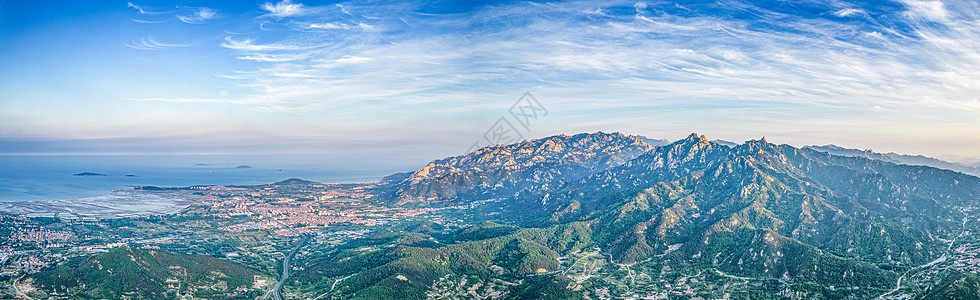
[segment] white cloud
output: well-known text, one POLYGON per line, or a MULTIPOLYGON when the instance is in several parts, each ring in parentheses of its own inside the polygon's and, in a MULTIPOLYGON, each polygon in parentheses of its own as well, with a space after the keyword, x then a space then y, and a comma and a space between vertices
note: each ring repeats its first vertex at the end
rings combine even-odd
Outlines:
POLYGON ((312 47, 307 47, 295 45, 277 44, 255 44, 252 39, 236 40, 230 37, 226 37, 225 42, 220 45, 223 47, 236 50, 251 51, 276 51, 308 49, 312 47))
POLYGON ((151 24, 155 24, 168 22, 171 20, 159 20, 155 21, 138 19, 131 19, 131 21, 139 23, 151 24))
POLYGON ((146 14, 146 11, 142 8, 140 6, 136 5, 131 2, 130 2, 126 4, 128 8, 132 8, 136 10, 141 14, 146 14))
POLYGON ((372 61, 374 59, 367 57, 345 56, 345 57, 335 60, 339 63, 364 63, 372 61))
POLYGON ((901 0, 901 2, 907 6, 909 10, 908 9, 907 15, 914 18, 917 17, 936 21, 946 20, 949 14, 945 7, 943 2, 938 0, 927 1, 917 0, 901 0))
POLYGON ((377 26, 364 23, 358 23, 358 27, 366 31, 378 31, 379 29, 377 26))
POLYGON ((151 37, 139 40, 135 40, 130 43, 125 43, 124 45, 131 48, 139 50, 165 50, 177 47, 187 47, 191 45, 178 44, 174 44, 162 43, 158 42, 151 37))
POLYGON ((344 6, 340 4, 336 4, 336 5, 340 10, 343 13, 350 16, 353 16, 344 6))
MULTIPOLYGON (((980 23, 949 12, 970 11, 956 8, 950 1, 937 6, 947 13, 926 10, 915 15, 945 18, 941 29, 893 14, 901 24, 880 24, 863 10, 855 8, 832 10, 823 18, 796 16, 755 7, 739 7, 756 15, 750 19, 734 19, 720 15, 679 16, 659 13, 646 15, 614 14, 615 9, 588 1, 541 4, 527 3, 494 6, 468 14, 422 15, 397 6, 374 9, 378 19, 357 17, 369 9, 356 6, 323 9, 303 7, 325 15, 296 14, 282 26, 266 26, 271 30, 292 30, 283 34, 227 37, 221 46, 237 51, 237 58, 261 63, 258 67, 215 74, 249 90, 240 100, 177 98, 182 102, 216 102, 243 105, 264 111, 343 114, 376 113, 395 119, 415 119, 411 113, 424 110, 478 112, 495 109, 488 99, 506 98, 511 92, 529 90, 551 100, 549 110, 585 116, 577 121, 610 124, 594 114, 650 114, 678 126, 724 126, 740 129, 771 121, 764 118, 750 119, 751 114, 764 114, 793 130, 811 130, 804 121, 813 119, 826 128, 844 128, 852 119, 875 115, 869 123, 896 122, 907 119, 927 128, 947 121, 934 116, 980 113, 976 98, 980 91, 980 23), (936 109, 943 113, 921 114, 921 109, 936 109), (860 20, 842 20, 834 17, 864 17, 860 20), (772 23, 794 30, 773 29, 772 23), (482 24, 473 35, 473 24, 482 24)), ((654 11, 658 4, 650 4, 646 9, 654 11)), ((621 1, 619 8, 633 4, 621 1)), ((275 20, 258 20, 273 25, 275 20)))
POLYGON ((645 14, 646 12, 647 4, 644 2, 636 2, 635 4, 634 2, 634 6, 636 13, 641 14, 645 14))
POLYGON ((239 59, 263 62, 286 62, 300 60, 308 58, 310 56, 303 54, 274 54, 259 53, 251 55, 238 56, 239 59))
POLYGON ((311 29, 341 29, 348 30, 354 28, 354 26, 347 24, 336 22, 332 22, 330 23, 318 23, 310 24, 309 27, 311 29))
POLYGON ((886 40, 885 36, 881 33, 877 31, 873 31, 871 32, 866 32, 865 35, 873 38, 882 40, 886 40))
POLYGON ((842 9, 838 11, 834 12, 834 15, 840 17, 846 17, 859 14, 862 15, 866 14, 866 12, 860 9, 850 8, 845 8, 847 9, 842 9))
POLYGON ((303 4, 293 4, 291 0, 284 0, 277 3, 273 4, 269 2, 264 3, 261 7, 264 10, 268 11, 271 15, 282 18, 283 17, 288 17, 298 15, 303 12, 303 4))
POLYGON ((178 15, 177 17, 180 21, 191 24, 196 24, 201 23, 207 20, 213 19, 217 13, 215 10, 205 7, 201 7, 199 8, 191 8, 193 12, 189 15, 178 15))
POLYGON ((128 2, 127 7, 137 11, 140 15, 154 15, 169 14, 174 12, 172 11, 160 11, 152 10, 143 6, 130 2, 128 2))

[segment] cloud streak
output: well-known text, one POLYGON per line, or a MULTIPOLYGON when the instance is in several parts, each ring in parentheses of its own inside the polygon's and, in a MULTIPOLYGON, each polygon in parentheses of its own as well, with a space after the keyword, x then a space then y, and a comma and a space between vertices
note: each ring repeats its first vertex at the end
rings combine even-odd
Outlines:
MULTIPOLYGON (((202 98, 174 98, 173 102, 209 102, 248 106, 259 110, 298 113, 362 113, 374 110, 388 110, 391 118, 411 119, 418 111, 477 112, 490 109, 484 100, 504 98, 527 89, 556 100, 550 104, 557 115, 581 111, 583 107, 611 115, 645 112, 697 124, 699 110, 732 120, 724 126, 759 126, 772 118, 781 118, 789 130, 806 131, 808 118, 818 119, 829 128, 842 128, 852 120, 866 118, 879 123, 914 121, 926 127, 954 126, 948 115, 980 114, 980 22, 978 5, 968 0, 931 1, 925 0, 834 2, 795 2, 792 9, 765 1, 724 1, 688 4, 574 1, 555 3, 515 3, 460 7, 434 7, 414 2, 392 2, 371 6, 348 3, 317 7, 286 1, 264 3, 253 23, 265 30, 229 37, 219 44, 236 58, 255 65, 218 74, 248 91, 239 101, 202 98), (767 115, 766 119, 747 119, 734 116, 753 113, 767 115)), ((620 120, 593 120, 589 123, 614 123, 620 120)), ((156 96, 145 101, 169 101, 156 96)))
POLYGON ((217 10, 207 7, 196 7, 178 6, 176 10, 164 11, 152 11, 143 6, 128 2, 127 7, 136 11, 143 17, 155 16, 156 20, 147 19, 142 17, 138 18, 131 18, 130 20, 137 23, 154 24, 167 22, 173 20, 178 20, 185 23, 192 24, 201 24, 218 16, 217 10))
POLYGON ((312 48, 310 47, 284 44, 256 44, 253 39, 236 40, 230 37, 226 37, 225 42, 221 44, 221 46, 229 49, 254 52, 267 51, 285 51, 306 50, 312 48))
POLYGON ((192 45, 162 43, 155 40, 151 37, 139 40, 135 40, 130 43, 125 43, 124 45, 131 48, 139 50, 166 50, 174 48, 191 46, 192 45))
MULTIPOLYGON (((225 39, 224 48, 251 52, 238 58, 260 62, 288 62, 305 58, 321 58, 323 62, 336 61, 343 57, 365 57, 370 65, 350 72, 356 77, 379 78, 393 77, 385 74, 411 74, 415 70, 439 70, 426 76, 446 88, 468 84, 474 74, 512 76, 518 80, 584 81, 622 84, 622 78, 636 78, 648 82, 684 82, 711 88, 696 89, 716 91, 712 95, 764 100, 789 95, 812 97, 844 96, 866 88, 865 94, 875 91, 878 97, 865 96, 873 101, 897 98, 922 86, 899 92, 895 82, 914 83, 924 78, 947 74, 944 79, 960 81, 964 78, 945 73, 947 57, 938 57, 926 66, 913 66, 907 55, 925 52, 923 41, 941 45, 957 42, 941 39, 950 34, 916 26, 914 19, 940 20, 947 17, 942 3, 904 1, 911 29, 904 33, 891 34, 888 27, 792 15, 763 7, 725 2, 737 11, 750 11, 757 16, 755 20, 727 19, 711 13, 716 7, 705 7, 702 15, 649 14, 648 11, 665 7, 635 6, 633 14, 597 16, 587 11, 614 11, 616 3, 596 8, 593 3, 523 4, 489 7, 464 14, 431 18, 420 14, 410 5, 397 5, 372 11, 386 10, 392 16, 380 18, 379 26, 398 29, 384 31, 373 25, 367 25, 348 10, 358 10, 355 6, 341 6, 345 12, 332 22, 310 22, 304 29, 330 30, 375 29, 377 34, 339 34, 330 39, 315 46, 299 47, 294 45, 310 40, 304 35, 270 44, 256 44, 251 40, 225 39), (413 65, 404 69, 389 65, 394 57, 413 65), (421 30, 407 34, 397 33, 427 27, 444 26, 444 31, 421 30), (505 24, 504 17, 523 21, 521 27, 505 24), (794 30, 766 29, 773 24, 794 30), (481 27, 498 29, 483 32, 470 32, 481 27), (933 67, 938 73, 922 72, 933 67), (793 79, 794 85, 787 84, 785 79, 793 79), (745 87, 755 87, 750 94, 745 87)), ((262 8, 277 16, 296 16, 303 7, 284 0, 275 4, 268 3, 262 8)), ((282 65, 299 73, 331 73, 339 65, 324 63, 312 66, 282 65)), ((839 17, 870 16, 867 10, 855 7, 835 8, 827 6, 827 14, 839 17)), ((670 98, 697 95, 687 91, 671 91, 670 98)), ((970 53, 947 53, 959 59, 970 53)), ((965 29, 964 35, 976 36, 974 29, 965 29)), ((388 82, 378 81, 378 86, 388 86, 388 82)), ((646 87, 632 87, 642 92, 646 87)))

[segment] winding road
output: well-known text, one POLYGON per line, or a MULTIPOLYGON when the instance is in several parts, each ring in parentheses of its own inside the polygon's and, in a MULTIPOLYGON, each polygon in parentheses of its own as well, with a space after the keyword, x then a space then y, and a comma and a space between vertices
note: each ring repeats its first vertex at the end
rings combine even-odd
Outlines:
MULTIPOLYGON (((284 282, 288 279, 290 271, 290 266, 289 266, 291 258, 295 255, 298 250, 304 246, 306 242, 308 237, 304 236, 297 246, 287 255, 283 262, 283 275, 279 281, 271 291, 273 298, 277 300, 282 300, 280 293, 280 289, 284 282)), ((265 299, 268 297, 269 293, 265 293, 267 294, 262 298, 265 299)))
POLYGON ((910 269, 904 272, 897 280, 895 288, 884 293, 875 298, 877 300, 885 299, 885 297, 890 295, 896 292, 901 289, 901 285, 903 280, 911 271, 932 266, 933 265, 944 261, 948 258, 953 246, 957 240, 966 233, 966 224, 968 220, 969 216, 964 213, 964 218, 962 222, 962 226, 963 228, 960 233, 949 242, 947 249, 942 256, 933 261, 910 269))

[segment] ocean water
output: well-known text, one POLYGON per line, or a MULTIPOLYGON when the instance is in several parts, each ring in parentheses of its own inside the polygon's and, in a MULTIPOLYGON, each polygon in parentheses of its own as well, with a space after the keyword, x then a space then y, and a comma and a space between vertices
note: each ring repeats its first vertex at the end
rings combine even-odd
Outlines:
POLYGON ((68 200, 109 195, 110 191, 141 185, 168 186, 215 185, 248 185, 269 183, 294 178, 330 183, 376 182, 382 177, 398 172, 409 171, 421 167, 420 162, 373 160, 363 161, 312 156, 277 155, 0 155, 0 201, 43 200, 68 200), (84 172, 100 173, 108 176, 73 176, 84 172), (241 165, 247 165, 253 168, 235 168, 241 165))

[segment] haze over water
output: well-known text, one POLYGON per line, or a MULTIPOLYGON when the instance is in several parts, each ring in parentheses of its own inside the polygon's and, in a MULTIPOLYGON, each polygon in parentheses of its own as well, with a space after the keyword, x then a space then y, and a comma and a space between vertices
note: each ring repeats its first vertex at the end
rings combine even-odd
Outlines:
POLYGON ((279 155, 0 155, 0 201, 37 200, 61 200, 103 196, 114 190, 141 185, 168 186, 215 185, 250 185, 274 182, 294 178, 330 183, 374 182, 387 175, 420 167, 413 164, 386 161, 371 163, 313 156, 279 155), (100 173, 108 176, 73 176, 84 172, 100 173), (235 168, 241 165, 247 165, 253 168, 235 168))

